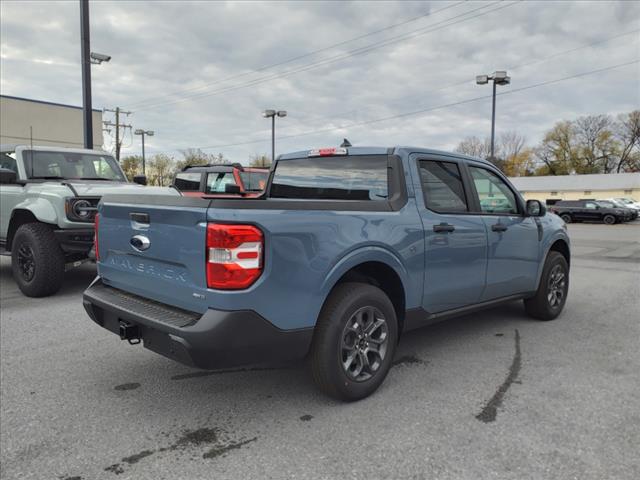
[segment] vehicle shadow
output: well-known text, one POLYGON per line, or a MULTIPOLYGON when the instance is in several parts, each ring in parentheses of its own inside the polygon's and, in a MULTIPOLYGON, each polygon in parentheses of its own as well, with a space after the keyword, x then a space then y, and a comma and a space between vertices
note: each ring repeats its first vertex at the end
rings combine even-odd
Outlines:
MULTIPOLYGON (((236 411, 246 405, 251 410, 263 408, 267 410, 280 400, 307 406, 335 405, 340 403, 326 397, 315 388, 306 361, 276 366, 252 366, 209 371, 194 369, 181 365, 150 352, 144 352, 143 357, 134 363, 118 361, 108 366, 103 364, 101 381, 121 384, 136 383, 144 384, 145 377, 154 383, 153 407, 169 414, 174 407, 176 398, 188 396, 191 405, 200 405, 208 409, 215 408, 217 404, 233 404, 236 411), (263 400, 263 407, 256 407, 263 400), (162 395, 158 396, 158 390, 163 391, 162 395)), ((449 349, 460 348, 472 339, 483 337, 512 336, 513 330, 532 321, 526 316, 521 302, 515 302, 486 311, 448 320, 409 332, 401 338, 394 360, 394 365, 390 373, 391 378, 396 368, 405 368, 429 370, 431 362, 430 352, 435 350, 435 355, 441 355, 449 349)), ((386 381, 380 391, 385 391, 386 381)))
MULTIPOLYGON (((88 262, 77 267, 73 268, 65 272, 64 279, 61 289, 51 297, 55 297, 65 298, 80 295, 96 276, 96 269, 95 264, 88 262)), ((0 260, 0 297, 3 302, 3 308, 9 306, 4 303, 17 299, 28 299, 29 297, 24 296, 20 291, 12 276, 11 261, 9 257, 2 257, 0 260)), ((45 301, 48 297, 29 299, 35 301, 45 301)))

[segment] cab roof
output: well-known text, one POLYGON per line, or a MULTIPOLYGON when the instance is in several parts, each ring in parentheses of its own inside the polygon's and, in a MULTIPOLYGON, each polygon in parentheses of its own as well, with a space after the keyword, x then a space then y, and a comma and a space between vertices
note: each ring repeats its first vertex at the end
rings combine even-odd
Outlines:
MULTIPOLYGON (((376 155, 399 154, 404 154, 408 155, 413 153, 449 156, 486 163, 491 163, 486 160, 479 158, 473 157, 458 153, 420 147, 405 146, 383 147, 369 146, 371 147, 346 147, 347 155, 351 156, 364 155, 376 155)), ((309 154, 314 150, 303 150, 280 155, 277 159, 278 161, 283 160, 297 159, 309 157, 309 154)))

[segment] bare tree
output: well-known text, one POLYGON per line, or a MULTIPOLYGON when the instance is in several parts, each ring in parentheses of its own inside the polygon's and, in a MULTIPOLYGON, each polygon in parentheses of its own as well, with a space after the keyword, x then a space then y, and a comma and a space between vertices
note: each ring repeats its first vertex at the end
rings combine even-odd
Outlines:
POLYGON ((620 114, 614 127, 614 133, 619 143, 619 159, 616 171, 619 173, 623 171, 640 171, 640 110, 635 110, 626 114, 620 114))
POLYGON ((271 161, 269 157, 265 154, 259 154, 261 155, 256 155, 251 157, 250 160, 250 166, 255 167, 261 167, 265 168, 270 166, 271 165, 271 161))
POLYGON ((163 186, 167 186, 171 181, 174 168, 174 159, 164 154, 156 154, 148 161, 148 175, 149 183, 153 185, 163 186))
POLYGON ((578 118, 573 124, 577 146, 576 150, 577 154, 575 167, 576 173, 611 173, 615 168, 617 163, 616 152, 617 143, 612 131, 613 125, 613 119, 608 115, 591 115, 578 118))
POLYGON ((485 159, 490 155, 491 148, 490 147, 490 141, 487 137, 483 140, 475 136, 470 136, 461 141, 455 149, 456 152, 475 157, 485 159))

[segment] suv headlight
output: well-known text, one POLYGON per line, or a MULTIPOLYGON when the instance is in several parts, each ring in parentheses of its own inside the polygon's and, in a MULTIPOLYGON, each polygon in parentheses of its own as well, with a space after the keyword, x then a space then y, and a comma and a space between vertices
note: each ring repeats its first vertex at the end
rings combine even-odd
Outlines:
POLYGON ((69 220, 79 222, 93 222, 97 211, 97 205, 100 199, 94 197, 90 198, 86 197, 72 197, 66 199, 65 208, 66 215, 69 220))

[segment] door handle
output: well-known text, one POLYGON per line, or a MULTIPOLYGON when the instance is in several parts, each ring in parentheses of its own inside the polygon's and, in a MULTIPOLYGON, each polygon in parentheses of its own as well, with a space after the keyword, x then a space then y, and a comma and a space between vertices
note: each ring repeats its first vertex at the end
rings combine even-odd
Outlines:
POLYGON ((445 223, 441 223, 433 226, 433 231, 438 233, 449 232, 453 232, 455 229, 454 225, 449 224, 445 223))
POLYGON ((505 225, 500 223, 498 223, 491 226, 491 230, 495 232, 503 232, 507 230, 509 228, 505 225))

